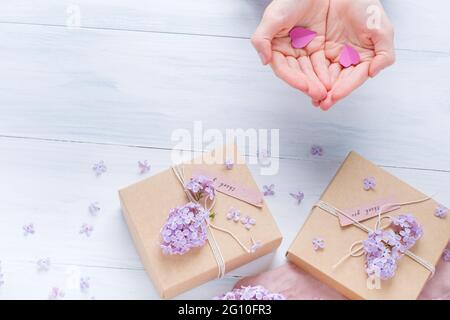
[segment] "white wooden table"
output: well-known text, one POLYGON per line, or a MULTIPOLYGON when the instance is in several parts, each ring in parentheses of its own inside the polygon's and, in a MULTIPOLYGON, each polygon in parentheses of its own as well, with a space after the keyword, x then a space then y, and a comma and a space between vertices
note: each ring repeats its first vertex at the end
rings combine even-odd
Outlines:
POLYGON ((5 284, 0 287, 0 299, 47 299, 52 286, 65 290, 65 298, 146 299, 158 297, 142 266, 120 212, 117 190, 140 179, 136 163, 147 158, 153 166, 148 176, 170 166, 171 134, 177 128, 192 129, 194 120, 202 120, 205 128, 280 128, 280 172, 274 176, 260 176, 257 168, 252 168, 259 185, 275 183, 277 194, 267 200, 284 236, 284 242, 277 252, 230 273, 223 279, 210 282, 184 294, 180 298, 209 298, 230 289, 238 278, 282 264, 285 252, 311 208, 349 150, 355 150, 428 194, 438 192, 437 200, 450 205, 450 43, 448 14, 450 7, 449 1, 389 0, 384 3, 396 29, 398 62, 327 113, 312 107, 307 98, 276 79, 269 68, 262 67, 249 41, 267 1, 254 0, 2 0, 0 7, 0 257, 5 284), (80 276, 90 278, 90 289, 83 294, 72 281, 80 276), (99 178, 92 173, 92 164, 105 160, 109 170, 99 178), (50 256, 52 264, 49 272, 37 272, 36 260, 50 256), (322 145, 326 153, 319 160, 310 156, 309 149, 312 144, 322 145), (307 196, 299 207, 288 193, 301 190, 307 196), (96 200, 102 209, 97 217, 89 216, 88 205, 96 200), (90 238, 78 233, 83 222, 95 227, 90 238), (35 235, 24 236, 22 226, 34 222, 35 235), (79 10, 81 27, 66 27, 78 21, 71 19, 79 10))

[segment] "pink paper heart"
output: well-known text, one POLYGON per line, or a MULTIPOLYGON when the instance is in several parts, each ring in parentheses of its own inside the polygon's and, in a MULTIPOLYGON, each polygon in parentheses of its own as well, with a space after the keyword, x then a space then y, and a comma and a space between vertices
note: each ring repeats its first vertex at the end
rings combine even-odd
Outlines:
POLYGON ((345 44, 341 52, 339 61, 341 65, 345 68, 347 68, 351 66, 351 65, 355 65, 359 64, 360 60, 360 56, 358 52, 352 47, 346 44, 345 44))
POLYGON ((294 27, 289 33, 289 35, 291 39, 291 44, 293 48, 300 49, 305 47, 316 37, 317 33, 308 29, 300 27, 294 27))

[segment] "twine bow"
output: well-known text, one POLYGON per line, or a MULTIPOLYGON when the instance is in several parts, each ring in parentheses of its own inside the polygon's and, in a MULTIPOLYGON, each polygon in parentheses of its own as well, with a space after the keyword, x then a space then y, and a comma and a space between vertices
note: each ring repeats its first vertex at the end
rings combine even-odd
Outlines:
MULTIPOLYGON (((350 215, 324 201, 320 200, 313 206, 323 209, 326 212, 333 215, 338 218, 342 215, 351 220, 353 225, 368 233, 375 231, 356 220, 350 215)), ((386 204, 379 207, 377 213, 377 220, 375 224, 375 230, 382 230, 387 228, 391 224, 382 225, 382 219, 388 219, 392 220, 392 217, 387 215, 381 216, 383 209, 387 209, 393 207, 415 204, 423 202, 431 199, 431 197, 427 197, 425 198, 409 202, 386 204)), ((335 269, 345 261, 348 257, 361 257, 364 253, 363 240, 358 240, 351 244, 348 254, 341 258, 332 268, 335 269)), ((428 262, 419 256, 408 250, 404 252, 404 254, 425 268, 430 271, 430 276, 433 277, 435 273, 435 269, 434 265, 428 262)))
MULTIPOLYGON (((224 276, 226 272, 225 267, 225 260, 222 254, 219 246, 211 229, 215 229, 222 232, 226 233, 232 237, 242 248, 246 253, 250 253, 252 251, 246 247, 232 232, 226 229, 217 226, 212 223, 210 219, 206 219, 207 232, 208 242, 211 248, 213 254, 218 266, 218 279, 224 276)), ((171 168, 175 175, 181 184, 185 193, 190 201, 200 205, 209 212, 213 209, 216 201, 216 196, 212 200, 208 197, 203 198, 203 203, 200 203, 201 199, 197 199, 192 193, 191 191, 186 188, 186 181, 184 171, 184 166, 180 167, 176 166, 171 168)))

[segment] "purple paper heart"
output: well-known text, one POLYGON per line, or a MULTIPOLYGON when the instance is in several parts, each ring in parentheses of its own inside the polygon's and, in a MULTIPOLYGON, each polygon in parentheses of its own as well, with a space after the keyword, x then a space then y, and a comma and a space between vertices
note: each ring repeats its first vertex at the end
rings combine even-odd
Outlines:
POLYGON ((352 47, 346 44, 345 44, 341 52, 339 60, 340 64, 345 68, 347 68, 353 65, 356 65, 360 63, 360 56, 358 52, 352 47))
POLYGON ((291 43, 292 47, 297 49, 301 49, 305 47, 316 37, 317 33, 311 30, 301 27, 294 27, 289 33, 289 35, 291 39, 291 43))

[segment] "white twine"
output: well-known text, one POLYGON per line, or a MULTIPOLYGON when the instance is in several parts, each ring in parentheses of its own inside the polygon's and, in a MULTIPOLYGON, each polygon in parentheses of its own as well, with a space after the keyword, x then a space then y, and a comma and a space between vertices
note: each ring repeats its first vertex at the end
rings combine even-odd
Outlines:
MULTIPOLYGON (((207 230, 208 242, 211 248, 213 254, 218 266, 218 278, 222 278, 226 274, 225 265, 225 260, 220 250, 218 243, 213 234, 212 229, 215 229, 222 232, 226 233, 232 237, 243 249, 247 253, 251 252, 232 232, 226 229, 217 226, 211 223, 211 222, 208 218, 207 223, 207 230)), ((200 204, 200 200, 197 200, 193 195, 190 190, 186 189, 186 182, 184 172, 184 166, 181 166, 181 170, 177 165, 176 167, 172 167, 173 172, 183 187, 183 189, 190 201, 196 203, 200 205, 209 212, 213 209, 216 200, 215 196, 212 200, 205 196, 204 204, 200 204)))
MULTIPOLYGON (((368 233, 373 232, 373 230, 355 219, 341 210, 321 200, 319 200, 314 206, 322 209, 326 212, 335 216, 339 219, 339 214, 340 214, 351 220, 353 225, 364 231, 368 233)), ((381 217, 382 212, 384 208, 394 207, 414 204, 423 202, 431 199, 431 197, 428 197, 421 199, 407 202, 387 204, 379 207, 377 214, 378 217, 375 226, 375 230, 383 229, 387 228, 389 224, 385 226, 381 226, 382 219, 389 219, 393 220, 391 216, 387 216, 381 217)), ((352 257, 359 257, 364 254, 363 245, 363 241, 359 240, 354 242, 350 247, 349 253, 340 259, 332 268, 334 269, 344 262, 347 258, 352 257)), ((422 258, 408 250, 404 254, 430 271, 431 274, 430 277, 433 277, 435 273, 435 269, 434 265, 428 262, 422 258)))

